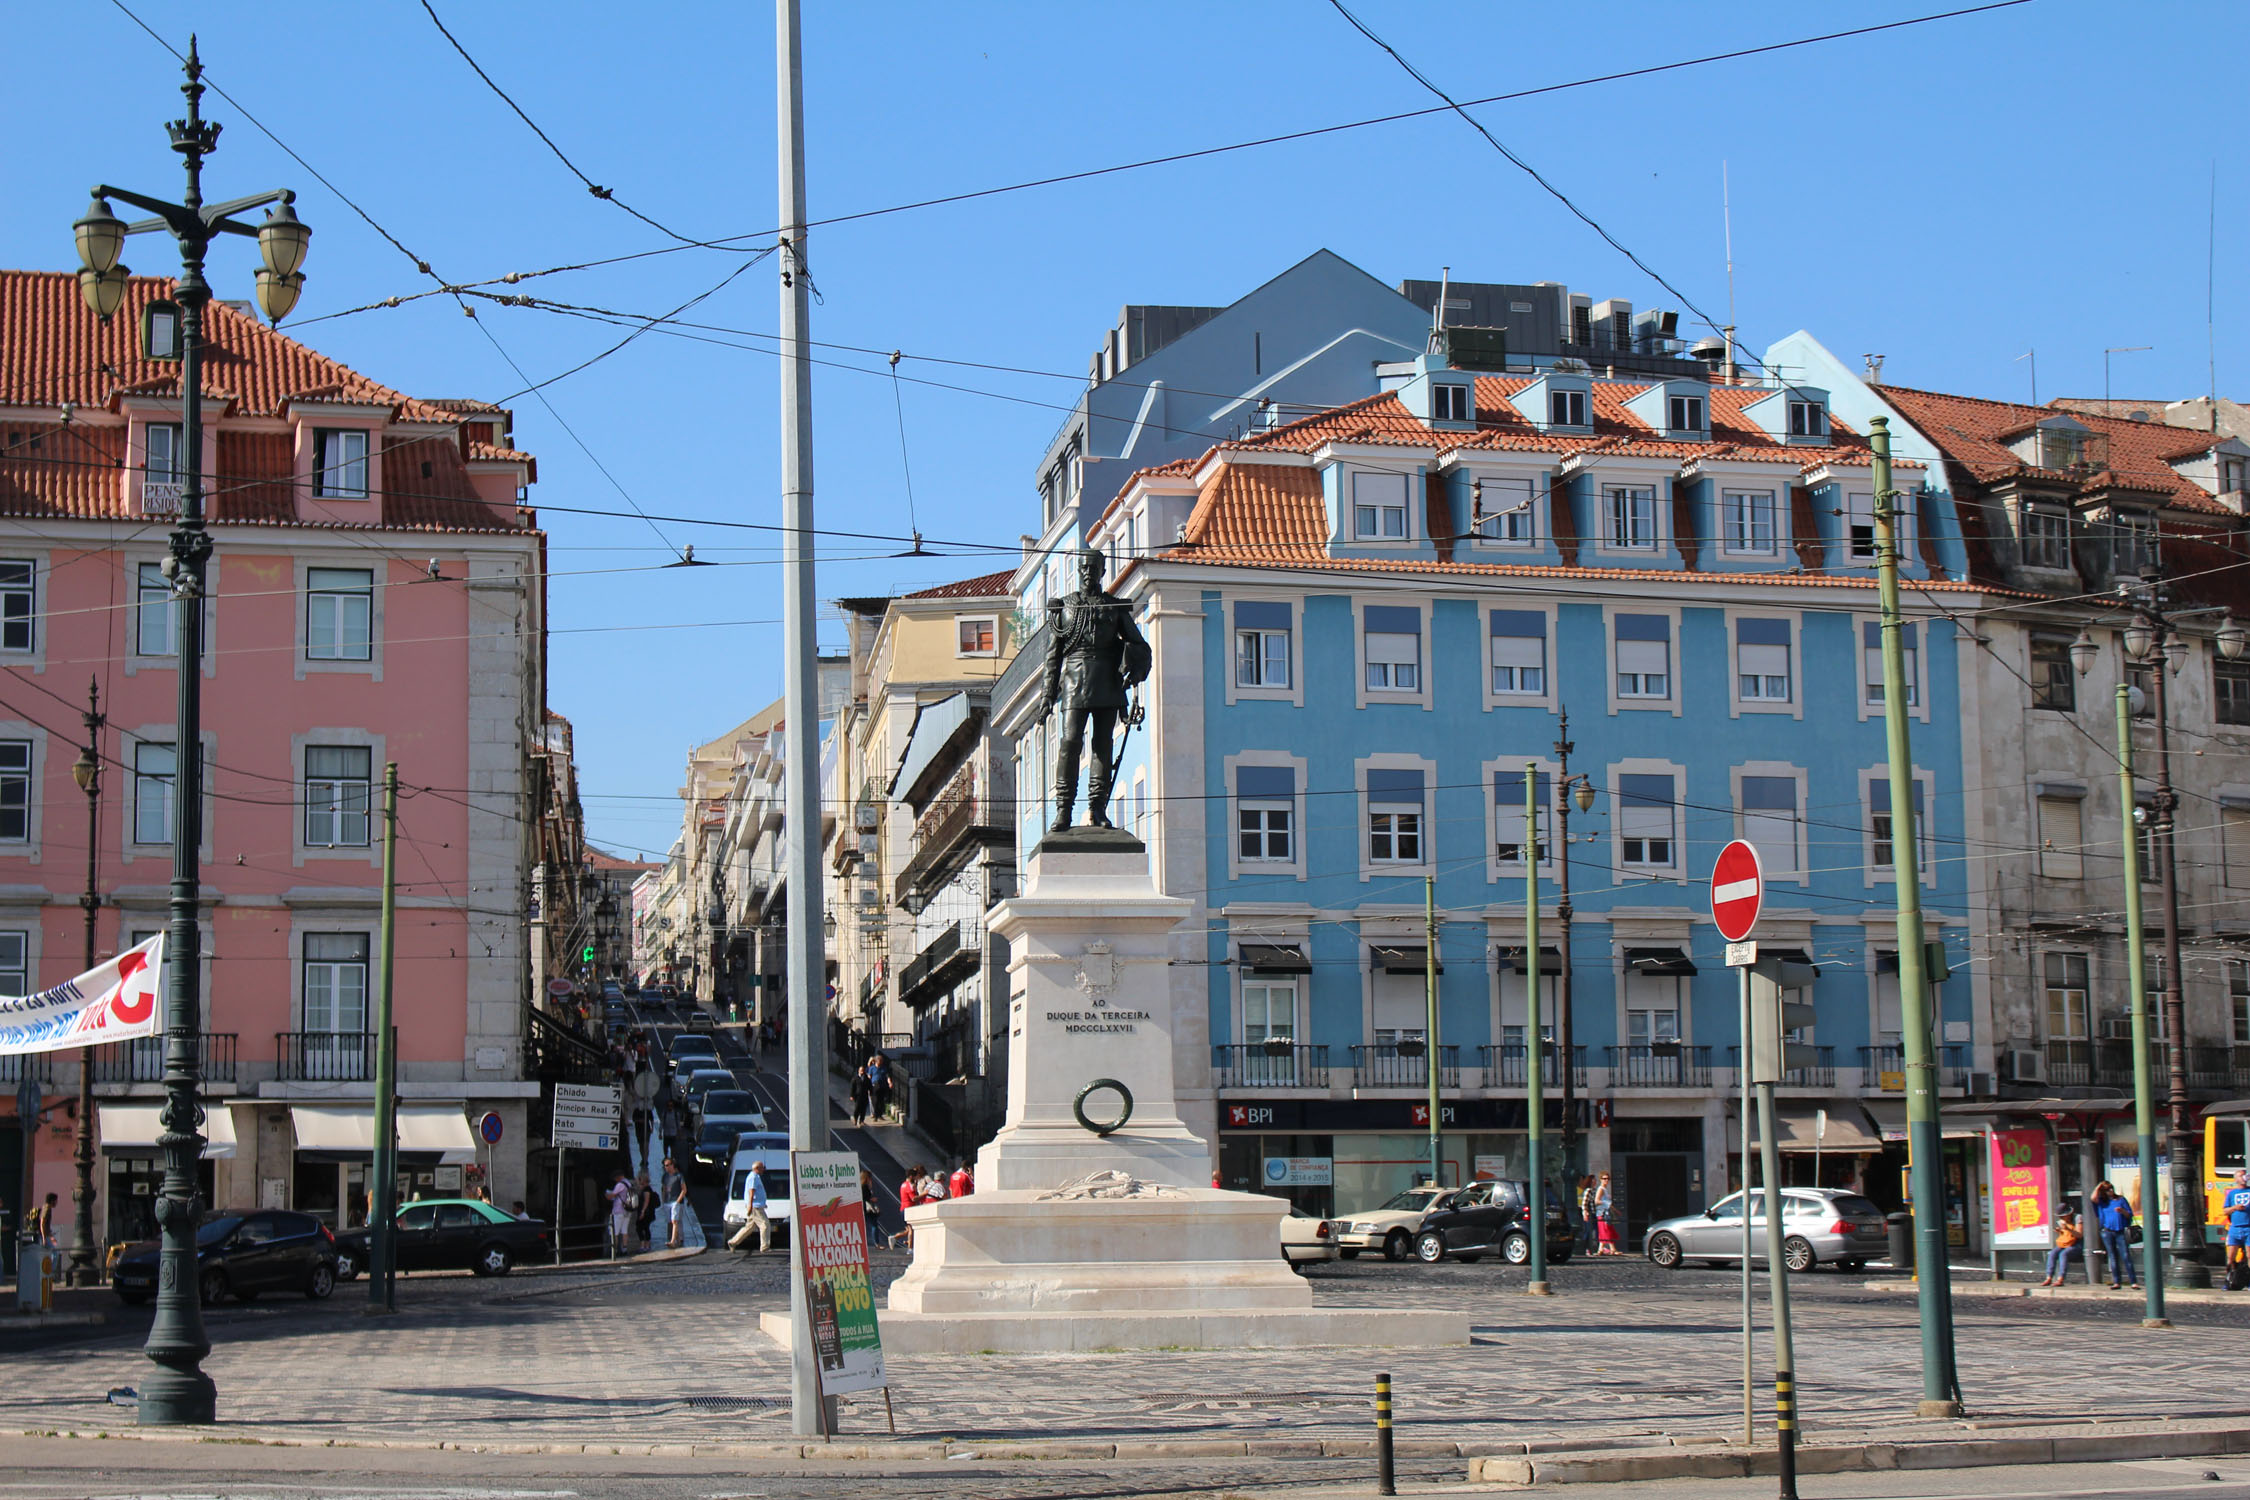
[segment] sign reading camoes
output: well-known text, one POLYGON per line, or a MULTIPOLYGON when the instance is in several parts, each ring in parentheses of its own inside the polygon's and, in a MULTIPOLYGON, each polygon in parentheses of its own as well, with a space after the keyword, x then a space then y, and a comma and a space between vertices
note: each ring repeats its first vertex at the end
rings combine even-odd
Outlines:
POLYGON ((864 1207, 859 1183, 860 1162, 853 1152, 791 1152, 797 1273, 803 1278, 823 1396, 878 1389, 888 1385, 873 1300, 864 1207))

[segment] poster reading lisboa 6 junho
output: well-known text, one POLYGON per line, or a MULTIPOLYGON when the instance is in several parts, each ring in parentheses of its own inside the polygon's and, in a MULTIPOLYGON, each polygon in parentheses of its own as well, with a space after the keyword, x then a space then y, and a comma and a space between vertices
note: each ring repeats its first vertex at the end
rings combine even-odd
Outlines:
POLYGON ((887 1385, 871 1284, 864 1212, 858 1179, 859 1161, 854 1153, 791 1153, 794 1182, 792 1212, 797 1221, 798 1263, 805 1287, 823 1392, 829 1395, 878 1389, 887 1385))

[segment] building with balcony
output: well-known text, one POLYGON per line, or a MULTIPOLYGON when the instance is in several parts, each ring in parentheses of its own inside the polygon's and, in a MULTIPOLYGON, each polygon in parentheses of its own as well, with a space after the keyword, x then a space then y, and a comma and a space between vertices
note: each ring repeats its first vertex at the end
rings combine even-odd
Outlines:
MULTIPOLYGON (((535 461, 511 446, 509 413, 483 403, 408 397, 259 324, 232 303, 208 307, 202 451, 184 451, 176 346, 143 346, 174 293, 169 280, 133 277, 123 311, 105 325, 84 309, 73 275, 0 272, 0 687, 0 990, 16 995, 80 972, 90 801, 95 818, 96 950, 106 956, 165 925, 171 862, 178 655, 163 541, 191 463, 203 474, 213 541, 204 661, 202 920, 207 1201, 223 1207, 292 1206, 343 1223, 362 1200, 370 1157, 384 764, 396 761, 401 779, 395 1000, 405 1188, 459 1190, 488 1167, 495 1198, 525 1197, 540 1086, 526 1054, 540 964, 529 943, 535 872, 550 852, 540 810, 555 782, 544 702, 545 542, 525 498, 535 461), (99 795, 83 795, 72 776, 88 677, 100 692, 99 795), (480 1150, 471 1127, 488 1110, 503 1120, 501 1145, 480 1150)), ((145 1235, 155 1172, 160 1043, 131 1042, 95 1053, 98 1224, 109 1240, 145 1235)), ((73 1123, 62 1105, 37 1137, 31 1192, 70 1195, 73 1123)), ((77 1089, 77 1054, 9 1060, 65 1099, 77 1089)), ((12 1120, 0 1143, 12 1175, 23 1144, 12 1120)))
MULTIPOLYGON (((1882 1135, 1903 1122, 1891 831, 1874 588, 1871 453, 1816 383, 1728 379, 1718 357, 1693 365, 1653 330, 1642 369, 1552 355, 1492 360, 1450 338, 1375 371, 1379 393, 1140 472, 1083 520, 1088 543, 1109 553, 1155 655, 1144 694, 1154 735, 1128 744, 1113 811, 1147 843, 1158 888, 1195 902, 1172 961, 1183 1116, 1212 1142, 1227 1186, 1257 1188, 1267 1158, 1325 1159, 1330 1182, 1291 1189, 1314 1212, 1376 1203, 1427 1170, 1428 1082, 1436 1069, 1447 1176, 1520 1173, 1526 1136, 1528 983, 1551 1019, 1569 984, 1573 1056, 1550 1062, 1552 1129, 1568 1077, 1584 1168, 1613 1170, 1629 1227, 1698 1207, 1724 1190, 1737 1160, 1738 989, 1708 915, 1704 882, 1720 845, 1739 836, 1759 846, 1768 883, 1761 945, 1819 963, 1817 1063, 1782 1088, 1793 1180, 1809 1180, 1817 1137, 1826 1180, 1897 1197, 1882 1135), (1565 773, 1590 777, 1596 800, 1561 843, 1556 816, 1565 773), (1540 961, 1523 955, 1526 874, 1543 911, 1540 961), (1575 918, 1565 937, 1556 908, 1567 859, 1575 918), (1537 831, 1524 828, 1525 775, 1541 808, 1537 831), (1427 1019, 1434 943, 1437 1027, 1427 1019)), ((1963 646, 1951 612, 1976 605, 1960 526, 1907 459, 1910 683, 1928 930, 1963 971, 1937 993, 1947 1092, 1957 1099, 1994 1047, 1973 1003, 1962 770, 1963 646)), ((1034 845, 1047 820, 1051 745, 1032 716, 1037 676, 1021 658, 993 694, 993 714, 1017 746, 1018 842, 1034 845)), ((1033 558, 1016 579, 1026 598, 1041 586, 1033 558)))

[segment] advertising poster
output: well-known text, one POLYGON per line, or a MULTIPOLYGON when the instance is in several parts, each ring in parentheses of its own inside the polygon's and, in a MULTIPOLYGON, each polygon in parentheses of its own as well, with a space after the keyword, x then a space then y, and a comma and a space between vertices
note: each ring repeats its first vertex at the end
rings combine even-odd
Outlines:
POLYGON ((40 1053, 94 1046, 113 1041, 159 1036, 163 1031, 159 989, 165 938, 160 934, 73 979, 28 996, 0 998, 0 1055, 40 1053))
POLYGON ((1319 1187, 1332 1186, 1334 1180, 1333 1159, 1328 1157, 1265 1157, 1263 1161, 1264 1184, 1271 1187, 1319 1187))
POLYGON ((1991 1176, 1993 1200, 1994 1243, 2001 1248, 2046 1248, 2050 1238, 2048 1201, 2049 1167, 2046 1135, 2041 1128, 1991 1131, 1991 1176))
POLYGON ((791 1152, 797 1273, 803 1277, 823 1392, 831 1395, 885 1388, 887 1382, 872 1292, 865 1216, 858 1180, 860 1165, 857 1155, 847 1152, 791 1152))

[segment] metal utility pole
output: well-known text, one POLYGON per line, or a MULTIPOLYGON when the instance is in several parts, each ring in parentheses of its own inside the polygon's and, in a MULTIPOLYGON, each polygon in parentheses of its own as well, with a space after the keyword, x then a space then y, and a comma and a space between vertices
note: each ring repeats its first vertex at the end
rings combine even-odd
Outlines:
POLYGON ((1738 1205, 1741 1219, 1741 1276, 1743 1407, 1745 1447, 1754 1444, 1754 1326, 1752 1196, 1753 1095, 1750 1080, 1752 1026, 1749 965, 1737 965, 1740 1006, 1740 1055, 1746 1064, 1738 1071, 1741 1177, 1738 1205))
MULTIPOLYGON (((809 264, 805 246, 806 198, 799 0, 776 0, 778 75, 780 264, 781 432, 784 525, 785 717, 784 804, 790 1136, 794 1152, 829 1149, 822 874, 819 857, 819 715, 816 645, 809 264)), ((815 1437, 833 1431, 822 1401, 804 1278, 791 1277, 793 1433, 815 1437)))
POLYGON ((395 858, 397 818, 397 764, 386 763, 384 776, 382 889, 377 983, 376 1058, 369 1249, 369 1312, 395 1313, 396 1118, 396 1054, 393 1017, 393 991, 396 907, 395 858))
POLYGON ((1426 917, 1425 976, 1426 1019, 1424 1049, 1429 1134, 1428 1143, 1430 1182, 1433 1187, 1442 1186, 1442 1119, 1438 1047, 1439 1025, 1437 973, 1438 934, 1434 876, 1425 878, 1426 917))
POLYGON ((1526 1072, 1527 1127, 1527 1235, 1529 1243, 1529 1292, 1534 1295, 1551 1295, 1547 1277, 1544 1159, 1544 1044, 1542 1034, 1539 913, 1537 761, 1524 763, 1525 969, 1527 983, 1526 1072))
MULTIPOLYGON (((2149 1052, 2144 929, 2137 838, 2129 684, 2121 682, 2116 692, 2121 828, 2129 977, 2129 996, 2138 1159, 2145 1204, 2155 1200, 2148 1188, 2158 1182, 2151 1057, 2149 1052)), ((2144 1232, 2144 1325, 2169 1326, 2165 1308, 2162 1235, 2144 1232)))
MULTIPOLYGON (((76 1287, 96 1286, 100 1281, 93 1216, 95 1195, 94 1094, 95 1048, 80 1049, 75 1149, 74 1224, 67 1284, 76 1287)), ((74 779, 87 799, 87 847, 86 884, 80 900, 84 918, 81 973, 92 971, 96 963, 98 914, 101 903, 98 884, 99 819, 101 780, 100 742, 105 719, 99 708, 99 679, 90 680, 88 706, 82 717, 87 742, 72 769, 74 779)))
POLYGON ((178 525, 171 533, 163 571, 172 588, 176 625, 177 722, 174 727, 173 866, 169 906, 161 1148, 165 1165, 155 1213, 162 1241, 156 1312, 144 1351, 155 1367, 140 1383, 138 1425, 208 1424, 215 1420, 216 1386, 200 1366, 210 1347, 200 1308, 198 1168, 202 1149, 199 888, 204 774, 200 738, 205 579, 212 544, 205 522, 201 396, 204 350, 203 318, 212 294, 203 272, 209 245, 227 234, 257 238, 265 266, 256 274, 259 303, 276 322, 296 304, 309 231, 293 214, 293 193, 281 189, 206 205, 201 186, 202 161, 215 150, 221 127, 201 119, 202 69, 193 37, 184 64, 186 115, 167 124, 172 147, 184 159, 185 191, 179 204, 98 184, 87 212, 73 226, 81 259, 80 290, 90 308, 105 321, 121 308, 129 285, 129 271, 118 262, 126 236, 156 230, 173 236, 183 261, 174 296, 180 310, 181 454, 178 525), (118 198, 154 216, 127 225, 109 209, 108 199, 118 198), (276 205, 256 228, 232 216, 268 204, 276 205))
MULTIPOLYGON (((1576 1116, 1575 1047, 1571 949, 1574 908, 1571 893, 1570 853, 1572 847, 1570 829, 1571 800, 1576 790, 1569 769, 1569 757, 1575 745, 1568 737, 1568 711, 1558 711, 1558 736, 1554 746, 1557 759, 1555 794, 1558 896, 1558 938, 1560 965, 1556 1019, 1558 1064, 1562 1097, 1560 1136, 1561 1164, 1567 1186, 1574 1192, 1583 1170, 1578 1156, 1579 1128, 1576 1116)), ((1537 954, 1530 959, 1535 984, 1539 965, 1537 954)))
MULTIPOLYGON (((1919 849, 1899 596, 1899 551, 1895 514, 1900 495, 1893 489, 1887 416, 1870 418, 1882 656, 1898 955, 1912 1205, 1917 1241, 1916 1267, 1922 1351, 1923 1393, 1916 1412, 1924 1417, 1953 1417, 1963 1411, 1954 1346, 1931 995, 1927 985, 1923 919, 1920 902, 1919 849)), ((1770 1210, 1778 1216, 1775 1162, 1765 1161, 1770 1210)), ((1771 1152, 1771 1115, 1763 1121, 1771 1152)))

